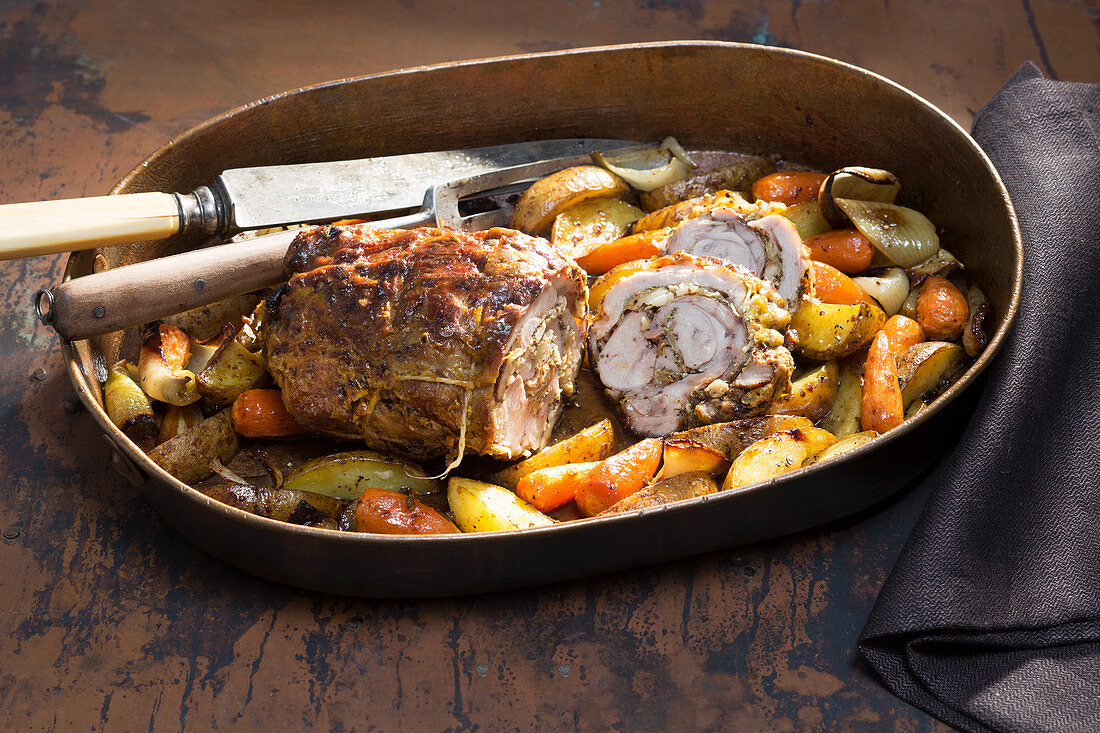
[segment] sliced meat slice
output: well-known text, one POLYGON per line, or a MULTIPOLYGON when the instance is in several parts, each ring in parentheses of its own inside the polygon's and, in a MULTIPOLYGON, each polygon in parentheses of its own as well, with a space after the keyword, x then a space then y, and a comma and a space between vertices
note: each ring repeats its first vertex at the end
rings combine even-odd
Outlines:
POLYGON ((774 398, 788 389, 793 362, 780 332, 791 318, 773 286, 737 268, 712 259, 679 252, 618 267, 596 282, 592 288, 595 317, 589 329, 589 359, 608 396, 617 404, 628 428, 645 436, 666 435, 678 429, 762 413, 774 398))
POLYGON ((789 313, 795 310, 803 293, 808 292, 811 270, 808 256, 796 229, 786 218, 772 214, 753 220, 729 208, 718 207, 679 224, 669 238, 666 247, 668 253, 680 251, 722 260, 743 267, 755 276, 773 284, 784 299, 789 313))

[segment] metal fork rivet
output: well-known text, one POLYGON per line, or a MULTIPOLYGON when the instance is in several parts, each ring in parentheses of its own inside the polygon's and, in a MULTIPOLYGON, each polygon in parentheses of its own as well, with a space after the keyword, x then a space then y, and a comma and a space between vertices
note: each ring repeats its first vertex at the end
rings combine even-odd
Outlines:
POLYGON ((196 279, 194 283, 194 288, 198 291, 204 290, 205 284, 204 279, 196 279))
POLYGON ((94 308, 93 313, 94 317, 99 318, 104 318, 106 310, 104 306, 98 306, 94 308))

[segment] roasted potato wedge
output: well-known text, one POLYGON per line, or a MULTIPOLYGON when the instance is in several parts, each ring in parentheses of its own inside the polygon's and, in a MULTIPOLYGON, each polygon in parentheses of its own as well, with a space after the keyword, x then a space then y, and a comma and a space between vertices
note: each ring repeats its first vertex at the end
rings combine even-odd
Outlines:
POLYGON ((887 317, 881 308, 864 304, 856 305, 847 305, 823 303, 813 299, 804 299, 792 317, 789 328, 797 333, 799 351, 808 358, 823 361, 836 359, 854 352, 869 342, 882 327, 887 317))
POLYGON ((917 344, 907 349, 898 362, 898 374, 902 392, 902 402, 905 407, 927 395, 934 395, 950 384, 965 365, 966 357, 963 347, 955 343, 931 341, 917 344))
POLYGON ((197 376, 197 389, 200 395, 216 405, 229 405, 242 393, 261 385, 267 376, 262 354, 252 353, 241 342, 239 333, 238 337, 227 339, 210 359, 206 366, 197 376))
POLYGON ((561 441, 545 448, 534 455, 495 474, 492 478, 498 483, 514 491, 520 479, 536 470, 571 463, 582 463, 596 461, 601 461, 609 456, 614 442, 614 429, 610 420, 605 419, 561 441))
POLYGON ((839 439, 834 443, 806 460, 803 465, 812 465, 838 456, 867 444, 879 435, 874 431, 862 431, 839 439))
POLYGON ((695 471, 678 474, 661 480, 621 500, 606 510, 602 514, 618 513, 663 505, 680 500, 715 493, 718 489, 717 483, 709 473, 704 471, 695 471))
POLYGON ((630 189, 627 183, 606 169, 592 165, 585 165, 565 169, 542 178, 530 186, 515 204, 510 224, 512 228, 534 235, 539 235, 545 232, 560 213, 587 200, 602 197, 619 197, 629 194, 630 189))
POLYGON ((755 484, 801 467, 807 459, 826 449, 837 440, 832 434, 822 429, 811 427, 803 427, 777 433, 762 439, 749 446, 734 460, 722 486, 723 490, 755 484))
POLYGON ((829 223, 823 218, 817 200, 810 200, 786 208, 786 210, 779 213, 793 223, 798 231, 800 237, 804 239, 822 234, 831 230, 829 223))
POLYGON ((179 328, 188 334, 193 340, 202 341, 215 337, 227 323, 239 325, 241 317, 250 314, 260 301, 262 296, 258 293, 249 293, 232 297, 165 318, 166 322, 179 328))
POLYGON ((821 419, 820 427, 830 432, 838 438, 842 438, 859 432, 861 427, 862 380, 859 374, 846 366, 840 369, 837 392, 830 411, 821 419))
POLYGON ((109 370, 103 388, 103 396, 104 408, 112 422, 132 440, 144 448, 152 447, 158 428, 150 399, 135 381, 136 367, 128 362, 120 361, 109 370))
POLYGON ((838 393, 840 378, 840 367, 836 361, 830 361, 810 371, 792 383, 790 393, 774 401, 768 411, 772 415, 792 415, 804 417, 813 422, 820 420, 830 411, 838 393))
POLYGON ((555 521, 540 512, 506 488, 470 479, 453 477, 448 481, 447 498, 455 523, 463 532, 483 532, 513 530, 552 525, 555 521))
POLYGON ((681 474, 702 472, 711 475, 717 475, 728 469, 730 462, 722 452, 713 447, 686 438, 670 439, 664 441, 662 466, 659 476, 663 481, 681 474))
POLYGON ((233 427, 230 409, 223 409, 214 415, 198 423, 189 429, 148 452, 149 457, 166 471, 184 483, 194 483, 211 475, 215 472, 209 465, 215 457, 223 463, 228 462, 239 449, 239 438, 233 427))
POLYGON ((554 220, 551 232, 551 241, 556 251, 563 256, 575 259, 587 253, 598 244, 615 240, 626 235, 631 223, 645 215, 642 210, 619 198, 602 197, 585 201, 562 212, 554 220))
POLYGON ((428 476, 420 466, 410 461, 366 450, 358 450, 338 453, 310 460, 297 468, 284 481, 283 488, 311 492, 349 501, 357 499, 368 488, 417 493, 429 493, 439 490, 439 484, 428 476))
POLYGON ((747 447, 760 439, 779 432, 804 427, 812 427, 812 422, 804 417, 783 415, 764 415, 723 423, 717 423, 674 433, 665 441, 679 442, 704 446, 715 451, 727 460, 731 462, 747 447))

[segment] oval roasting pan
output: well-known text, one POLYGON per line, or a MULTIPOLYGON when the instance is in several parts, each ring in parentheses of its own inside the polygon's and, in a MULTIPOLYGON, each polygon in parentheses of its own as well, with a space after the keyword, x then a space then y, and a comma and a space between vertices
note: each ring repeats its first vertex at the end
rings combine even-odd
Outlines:
MULTIPOLYGON (((834 520, 870 506, 905 485, 941 451, 956 425, 968 418, 957 397, 971 386, 998 349, 1015 314, 1021 285, 1022 247, 1010 200, 992 165, 972 139, 944 113, 902 87, 857 67, 803 52, 720 42, 678 42, 605 47, 454 63, 341 80, 295 90, 240 107, 189 130, 162 147, 127 175, 111 192, 190 191, 231 167, 331 160, 491 145, 537 139, 587 137, 657 140, 671 133, 689 148, 779 154, 829 171, 846 164, 888 168, 903 180, 902 202, 921 210, 942 229, 943 245, 958 255, 989 293, 993 334, 990 345, 966 375, 928 409, 886 436, 838 460, 799 470, 762 485, 710 495, 639 513, 571 522, 536 530, 434 537, 380 536, 301 527, 258 517, 213 501, 165 473, 112 425, 103 409, 100 385, 125 344, 135 344, 135 334, 122 332, 63 345, 71 379, 86 406, 116 447, 141 470, 146 497, 170 524, 206 551, 250 572, 292 585, 341 594, 383 597, 437 596, 497 590, 585 576, 761 540, 834 520)), ((98 253, 113 267, 183 251, 199 242, 178 238, 71 255, 65 278, 89 274, 98 253)))

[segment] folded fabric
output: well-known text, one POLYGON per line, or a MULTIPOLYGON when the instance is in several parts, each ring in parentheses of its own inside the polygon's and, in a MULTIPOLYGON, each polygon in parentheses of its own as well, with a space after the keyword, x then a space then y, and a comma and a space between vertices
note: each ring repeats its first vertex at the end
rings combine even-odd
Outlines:
POLYGON ((1025 252, 1023 297, 1017 321, 992 368, 974 416, 958 447, 930 474, 931 494, 898 562, 883 587, 860 641, 861 651, 891 692, 966 731, 1100 731, 1100 168, 1100 86, 1049 81, 1030 62, 1019 69, 976 118, 972 134, 992 160, 1008 188, 1020 222, 1025 252))

